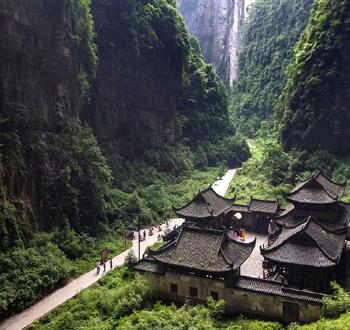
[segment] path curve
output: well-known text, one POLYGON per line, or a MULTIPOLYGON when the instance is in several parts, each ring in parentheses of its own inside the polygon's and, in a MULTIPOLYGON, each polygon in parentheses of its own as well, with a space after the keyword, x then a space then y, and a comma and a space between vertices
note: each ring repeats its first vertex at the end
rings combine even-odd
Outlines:
MULTIPOLYGON (((87 273, 73 280, 42 299, 27 309, 7 319, 0 324, 0 330, 20 330, 26 327, 36 320, 42 317, 55 308, 76 295, 84 289, 90 286, 100 279, 104 275, 101 273, 97 276, 95 268, 87 273)), ((213 184, 213 189, 220 195, 224 196, 234 175, 238 169, 231 169, 222 178, 213 184)), ((134 239, 132 248, 125 251, 113 258, 113 267, 121 266, 124 262, 124 259, 130 249, 133 249, 137 256, 138 250, 138 241, 134 239)), ((141 242, 140 247, 141 256, 143 254, 147 247, 153 244, 157 241, 158 232, 151 236, 148 235, 148 231, 146 228, 147 236, 146 240, 141 242)), ((171 219, 169 224, 172 229, 176 225, 178 226, 182 224, 183 220, 178 218, 176 219, 171 219)), ((107 264, 107 273, 110 269, 109 264, 107 264)), ((161 229, 165 230, 166 226, 163 224, 161 229)))

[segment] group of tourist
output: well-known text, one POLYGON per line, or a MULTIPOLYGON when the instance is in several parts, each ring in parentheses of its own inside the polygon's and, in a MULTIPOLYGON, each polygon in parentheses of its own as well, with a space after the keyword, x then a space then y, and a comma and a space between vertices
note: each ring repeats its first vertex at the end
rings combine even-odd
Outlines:
MULTIPOLYGON (((103 273, 106 273, 106 262, 104 261, 97 261, 96 264, 97 274, 99 274, 101 269, 102 267, 103 269, 103 273)), ((113 267, 113 260, 111 259, 109 260, 110 268, 111 270, 113 267)))

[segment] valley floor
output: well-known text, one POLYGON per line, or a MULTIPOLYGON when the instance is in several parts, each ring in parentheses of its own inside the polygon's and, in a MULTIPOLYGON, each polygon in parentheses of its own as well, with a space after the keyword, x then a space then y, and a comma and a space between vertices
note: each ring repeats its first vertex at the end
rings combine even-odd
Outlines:
MULTIPOLYGON (((96 274, 96 269, 94 269, 72 281, 63 287, 55 291, 32 306, 22 312, 15 315, 0 323, 0 330, 18 330, 23 329, 55 308, 76 295, 83 290, 96 282, 103 276, 101 271, 99 275, 96 274)), ((231 169, 220 179, 213 184, 213 187, 218 194, 225 195, 231 181, 236 173, 237 169, 231 169)), ((132 249, 137 255, 138 247, 138 241, 134 239, 132 248, 128 250, 127 250, 113 258, 113 267, 121 266, 124 262, 124 259, 128 253, 128 251, 132 249)), ((144 229, 147 233, 146 240, 141 242, 140 247, 140 254, 142 255, 148 246, 154 244, 157 240, 158 233, 151 236, 148 235, 150 230, 144 229)), ((183 219, 171 219, 169 225, 171 228, 182 223, 183 219)), ((167 227, 163 223, 161 235, 167 227)), ((107 273, 110 269, 109 264, 107 264, 107 273)))

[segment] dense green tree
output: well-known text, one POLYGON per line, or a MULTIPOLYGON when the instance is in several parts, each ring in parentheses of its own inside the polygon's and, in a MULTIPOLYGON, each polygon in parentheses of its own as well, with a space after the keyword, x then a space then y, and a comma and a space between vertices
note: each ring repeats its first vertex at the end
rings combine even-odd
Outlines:
POLYGON ((309 25, 296 47, 294 60, 288 71, 288 82, 280 106, 280 124, 283 144, 287 149, 296 148, 309 151, 324 150, 341 156, 350 155, 350 147, 348 141, 350 137, 350 114, 349 110, 350 98, 350 0, 317 0, 314 7, 309 25))
POLYGON ((191 47, 186 68, 185 67, 184 83, 178 98, 178 128, 181 141, 196 151, 196 163, 199 167, 208 165, 213 166, 224 162, 230 166, 236 166, 248 158, 249 154, 247 146, 240 136, 237 135, 233 126, 229 121, 227 95, 226 87, 221 79, 215 72, 212 65, 205 63, 197 40, 191 37, 190 42, 191 47))
POLYGON ((275 106, 286 82, 285 69, 292 60, 293 50, 308 21, 310 10, 313 0, 256 0, 251 7, 245 27, 243 39, 243 46, 239 54, 237 79, 233 88, 230 105, 230 110, 235 122, 245 134, 254 135, 260 126, 262 120, 271 120, 274 115, 275 106))
POLYGON ((138 53, 150 51, 155 51, 172 61, 172 64, 182 70, 185 63, 189 47, 188 40, 188 33, 182 17, 176 9, 175 1, 171 0, 110 0, 103 1, 97 0, 93 0, 92 3, 97 16, 101 6, 103 6, 106 16, 105 20, 101 21, 97 27, 99 32, 99 36, 97 41, 99 49, 103 52, 104 47, 110 47, 126 49, 135 49, 138 53))

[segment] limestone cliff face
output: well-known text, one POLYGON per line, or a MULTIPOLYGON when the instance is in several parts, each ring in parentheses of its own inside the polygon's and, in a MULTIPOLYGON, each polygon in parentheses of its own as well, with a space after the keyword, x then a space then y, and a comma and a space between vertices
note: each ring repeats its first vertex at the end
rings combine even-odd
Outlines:
POLYGON ((59 145, 62 135, 71 136, 79 120, 79 110, 80 104, 77 77, 79 70, 78 54, 76 45, 72 39, 72 18, 71 13, 67 8, 64 1, 44 0, 2 0, 0 6, 0 140, 3 166, 2 174, 10 199, 19 198, 23 201, 23 211, 28 219, 36 216, 45 213, 42 196, 43 187, 49 185, 54 178, 55 168, 55 161, 47 153, 51 146, 59 145))
POLYGON ((71 126, 72 118, 77 118, 79 114, 79 92, 76 78, 79 70, 76 47, 71 38, 72 30, 72 18, 63 1, 35 0, 30 1, 10 0, 2 0, 0 8, 0 65, 0 113, 2 118, 9 119, 13 126, 23 129, 47 131, 55 131, 61 128, 67 129, 71 126))
POLYGON ((84 115, 91 126, 99 141, 110 158, 113 169, 116 169, 121 156, 130 160, 135 158, 147 149, 159 145, 175 145, 175 116, 177 104, 177 96, 181 83, 181 70, 171 62, 170 57, 153 50, 135 47, 130 39, 125 44, 120 35, 118 19, 121 1, 106 3, 94 0, 93 5, 93 13, 98 37, 96 41, 99 49, 99 60, 95 85, 95 98, 92 105, 84 115))
MULTIPOLYGON (((115 172, 122 159, 133 160, 143 151, 156 145, 173 145, 175 141, 175 116, 177 95, 181 84, 182 65, 171 47, 165 52, 129 46, 129 38, 124 45, 119 39, 123 39, 124 33, 115 34, 121 21, 115 20, 115 16, 129 17, 127 12, 115 10, 111 11, 109 6, 127 6, 124 0, 105 1, 95 0, 93 14, 97 32, 96 42, 99 47, 99 59, 96 78, 92 83, 93 91, 89 102, 83 105, 80 81, 86 48, 82 50, 76 27, 77 20, 86 20, 76 15, 75 5, 87 4, 79 1, 51 0, 1 0, 0 5, 0 105, 0 188, 5 187, 6 197, 11 203, 19 201, 23 223, 10 226, 22 229, 48 225, 57 220, 64 221, 64 216, 61 209, 68 195, 57 198, 71 183, 71 170, 82 121, 86 122, 92 127, 115 172)), ((125 25, 126 32, 138 36, 138 32, 132 31, 125 25)), ((75 215, 66 214, 66 219, 71 220, 75 215)))
POLYGON ((248 7, 252 1, 250 0, 178 0, 180 11, 183 15, 185 19, 190 33, 199 39, 202 50, 205 57, 206 61, 213 64, 220 75, 226 79, 231 87, 236 77, 237 56, 242 43, 243 26, 247 12, 248 7))

